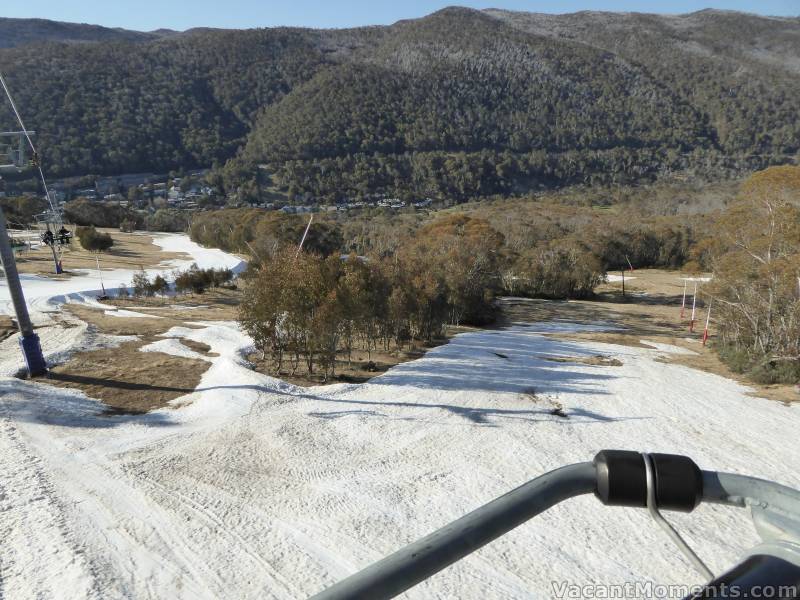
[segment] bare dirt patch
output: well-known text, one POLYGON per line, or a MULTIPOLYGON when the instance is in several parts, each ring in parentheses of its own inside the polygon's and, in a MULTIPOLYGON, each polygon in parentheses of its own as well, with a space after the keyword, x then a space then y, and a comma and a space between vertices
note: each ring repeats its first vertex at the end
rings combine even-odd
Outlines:
POLYGON ((193 392, 209 365, 206 361, 173 356, 157 352, 139 352, 140 348, 151 340, 124 343, 115 348, 77 353, 66 363, 53 367, 41 381, 56 386, 81 390, 88 396, 101 400, 109 407, 111 413, 138 414, 166 406, 171 400, 193 392))
POLYGON ((238 316, 238 307, 241 300, 242 292, 237 289, 213 288, 202 294, 189 294, 164 298, 158 297, 130 298, 126 299, 112 298, 105 302, 109 306, 178 321, 235 321, 238 316))
MULTIPOLYGON (((97 254, 84 250, 77 238, 63 248, 62 264, 65 271, 63 277, 69 277, 73 271, 89 269, 96 270, 98 257, 102 269, 113 269, 117 268, 134 269, 154 267, 165 261, 177 259, 189 259, 188 255, 183 253, 167 252, 153 243, 153 235, 146 233, 124 233, 114 229, 99 229, 110 234, 114 241, 114 246, 108 251, 97 254)), ((43 275, 55 278, 52 253, 49 247, 43 246, 33 250, 25 251, 17 256, 17 267, 20 272, 43 275)))
POLYGON ((0 341, 5 339, 16 333, 17 329, 15 324, 11 317, 4 315, 0 315, 0 341))
POLYGON ((180 319, 173 319, 138 317, 125 317, 111 316, 98 309, 76 304, 67 304, 63 308, 95 328, 100 332, 112 335, 133 335, 147 337, 152 337, 165 332, 173 326, 184 325, 180 319))
POLYGON ((210 357, 215 357, 220 355, 215 352, 211 352, 211 346, 202 342, 200 342, 184 338, 182 338, 178 341, 183 345, 196 352, 210 357))
POLYGON ((421 357, 424 353, 423 349, 417 350, 413 349, 400 352, 372 352, 370 357, 366 351, 358 350, 353 352, 349 362, 346 353, 339 353, 336 363, 335 374, 325 380, 322 374, 315 372, 309 373, 307 367, 302 361, 294 373, 287 367, 282 368, 276 375, 274 362, 268 357, 262 360, 261 353, 250 354, 247 358, 258 372, 276 376, 283 380, 300 386, 309 387, 339 382, 354 383, 363 383, 398 364, 421 357))
POLYGON ((575 363, 596 366, 622 366, 623 363, 619 360, 614 358, 602 355, 593 355, 588 357, 582 356, 569 357, 561 356, 542 356, 543 359, 551 362, 564 363, 575 363))
MULTIPOLYGON (((85 322, 96 331, 112 335, 137 336, 137 340, 124 343, 115 348, 76 353, 67 362, 52 368, 45 381, 53 385, 81 390, 86 394, 107 404, 111 413, 141 413, 166 406, 174 399, 192 392, 209 366, 207 361, 173 356, 157 352, 140 352, 139 348, 154 341, 173 327, 200 328, 191 321, 231 320, 235 318, 238 296, 236 290, 213 290, 201 296, 183 296, 176 298, 141 298, 107 302, 110 310, 118 308, 149 315, 145 317, 114 316, 99 309, 78 304, 65 304, 64 309, 85 322)), ((208 344, 180 338, 180 343, 206 357, 218 356, 208 344)))

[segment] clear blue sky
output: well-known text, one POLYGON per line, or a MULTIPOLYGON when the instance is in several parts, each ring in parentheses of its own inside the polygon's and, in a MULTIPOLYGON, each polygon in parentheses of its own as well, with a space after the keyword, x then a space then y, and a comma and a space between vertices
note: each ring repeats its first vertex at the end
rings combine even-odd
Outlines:
POLYGON ((31 1, 7 0, 0 10, 1 17, 35 17, 64 21, 89 23, 140 30, 151 30, 159 28, 184 29, 200 26, 231 28, 264 27, 282 25, 317 27, 344 27, 371 24, 389 24, 400 19, 420 17, 445 6, 454 4, 479 8, 492 7, 536 12, 563 13, 585 10, 594 10, 683 13, 711 7, 771 15, 800 16, 800 0, 498 0, 451 2, 440 2, 433 0, 360 0, 317 2, 306 0, 97 0, 41 0, 31 1))

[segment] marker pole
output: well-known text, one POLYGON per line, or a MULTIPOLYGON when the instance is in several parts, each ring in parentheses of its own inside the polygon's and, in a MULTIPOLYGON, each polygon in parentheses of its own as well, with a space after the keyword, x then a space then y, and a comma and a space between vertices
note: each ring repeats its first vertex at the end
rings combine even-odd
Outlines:
POLYGON ((107 296, 106 290, 105 290, 102 276, 102 272, 99 263, 99 258, 96 254, 96 260, 97 268, 101 285, 102 293, 103 297, 107 296))
POLYGON ((689 331, 693 333, 696 314, 696 307, 697 287, 697 283, 695 283, 693 298, 691 315, 689 331))
POLYGON ((709 301, 709 305, 707 311, 707 317, 703 336, 702 345, 705 346, 707 341, 709 337, 709 325, 710 321, 711 307, 713 299, 709 301))
POLYGON ((684 278, 684 286, 682 302, 681 308, 680 319, 682 321, 684 317, 685 313, 686 299, 687 285, 688 281, 684 278))
POLYGON ((312 223, 314 214, 312 213, 309 220, 307 227, 306 227, 299 245, 295 257, 295 261, 302 250, 304 244, 312 223))

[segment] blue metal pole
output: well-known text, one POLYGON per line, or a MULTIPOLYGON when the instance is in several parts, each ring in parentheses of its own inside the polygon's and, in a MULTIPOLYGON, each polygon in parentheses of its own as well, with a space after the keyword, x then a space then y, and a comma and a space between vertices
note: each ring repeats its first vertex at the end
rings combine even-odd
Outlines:
POLYGON ((6 226, 5 217, 0 206, 0 256, 10 294, 15 309, 20 335, 20 345, 26 364, 27 369, 30 376, 35 376, 43 374, 47 371, 47 366, 42 352, 38 335, 34 332, 25 301, 17 269, 6 226))

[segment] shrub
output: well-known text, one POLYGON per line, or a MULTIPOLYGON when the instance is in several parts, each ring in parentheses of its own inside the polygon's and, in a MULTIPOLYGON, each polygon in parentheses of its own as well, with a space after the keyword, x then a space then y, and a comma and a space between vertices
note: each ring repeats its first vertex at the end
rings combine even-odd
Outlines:
POLYGON ((133 275, 131 286, 134 297, 151 296, 152 285, 145 271, 143 269, 133 275))
POLYGON ((747 376, 756 383, 765 384, 793 384, 800 381, 800 360, 783 360, 779 361, 771 360, 764 360, 756 364, 747 372, 747 376))
POLYGON ((202 294, 207 289, 211 287, 220 287, 227 284, 233 279, 234 275, 230 269, 199 269, 195 263, 188 270, 182 271, 178 270, 173 273, 176 292, 181 293, 186 293, 190 291, 193 293, 202 294))
POLYGON ((107 233, 99 232, 92 226, 76 228, 76 234, 83 248, 89 251, 98 252, 107 250, 113 246, 114 242, 112 237, 107 233))
POLYGON ((150 284, 149 287, 152 294, 156 294, 163 295, 169 291, 170 287, 169 283, 167 282, 165 278, 158 274, 150 284))

